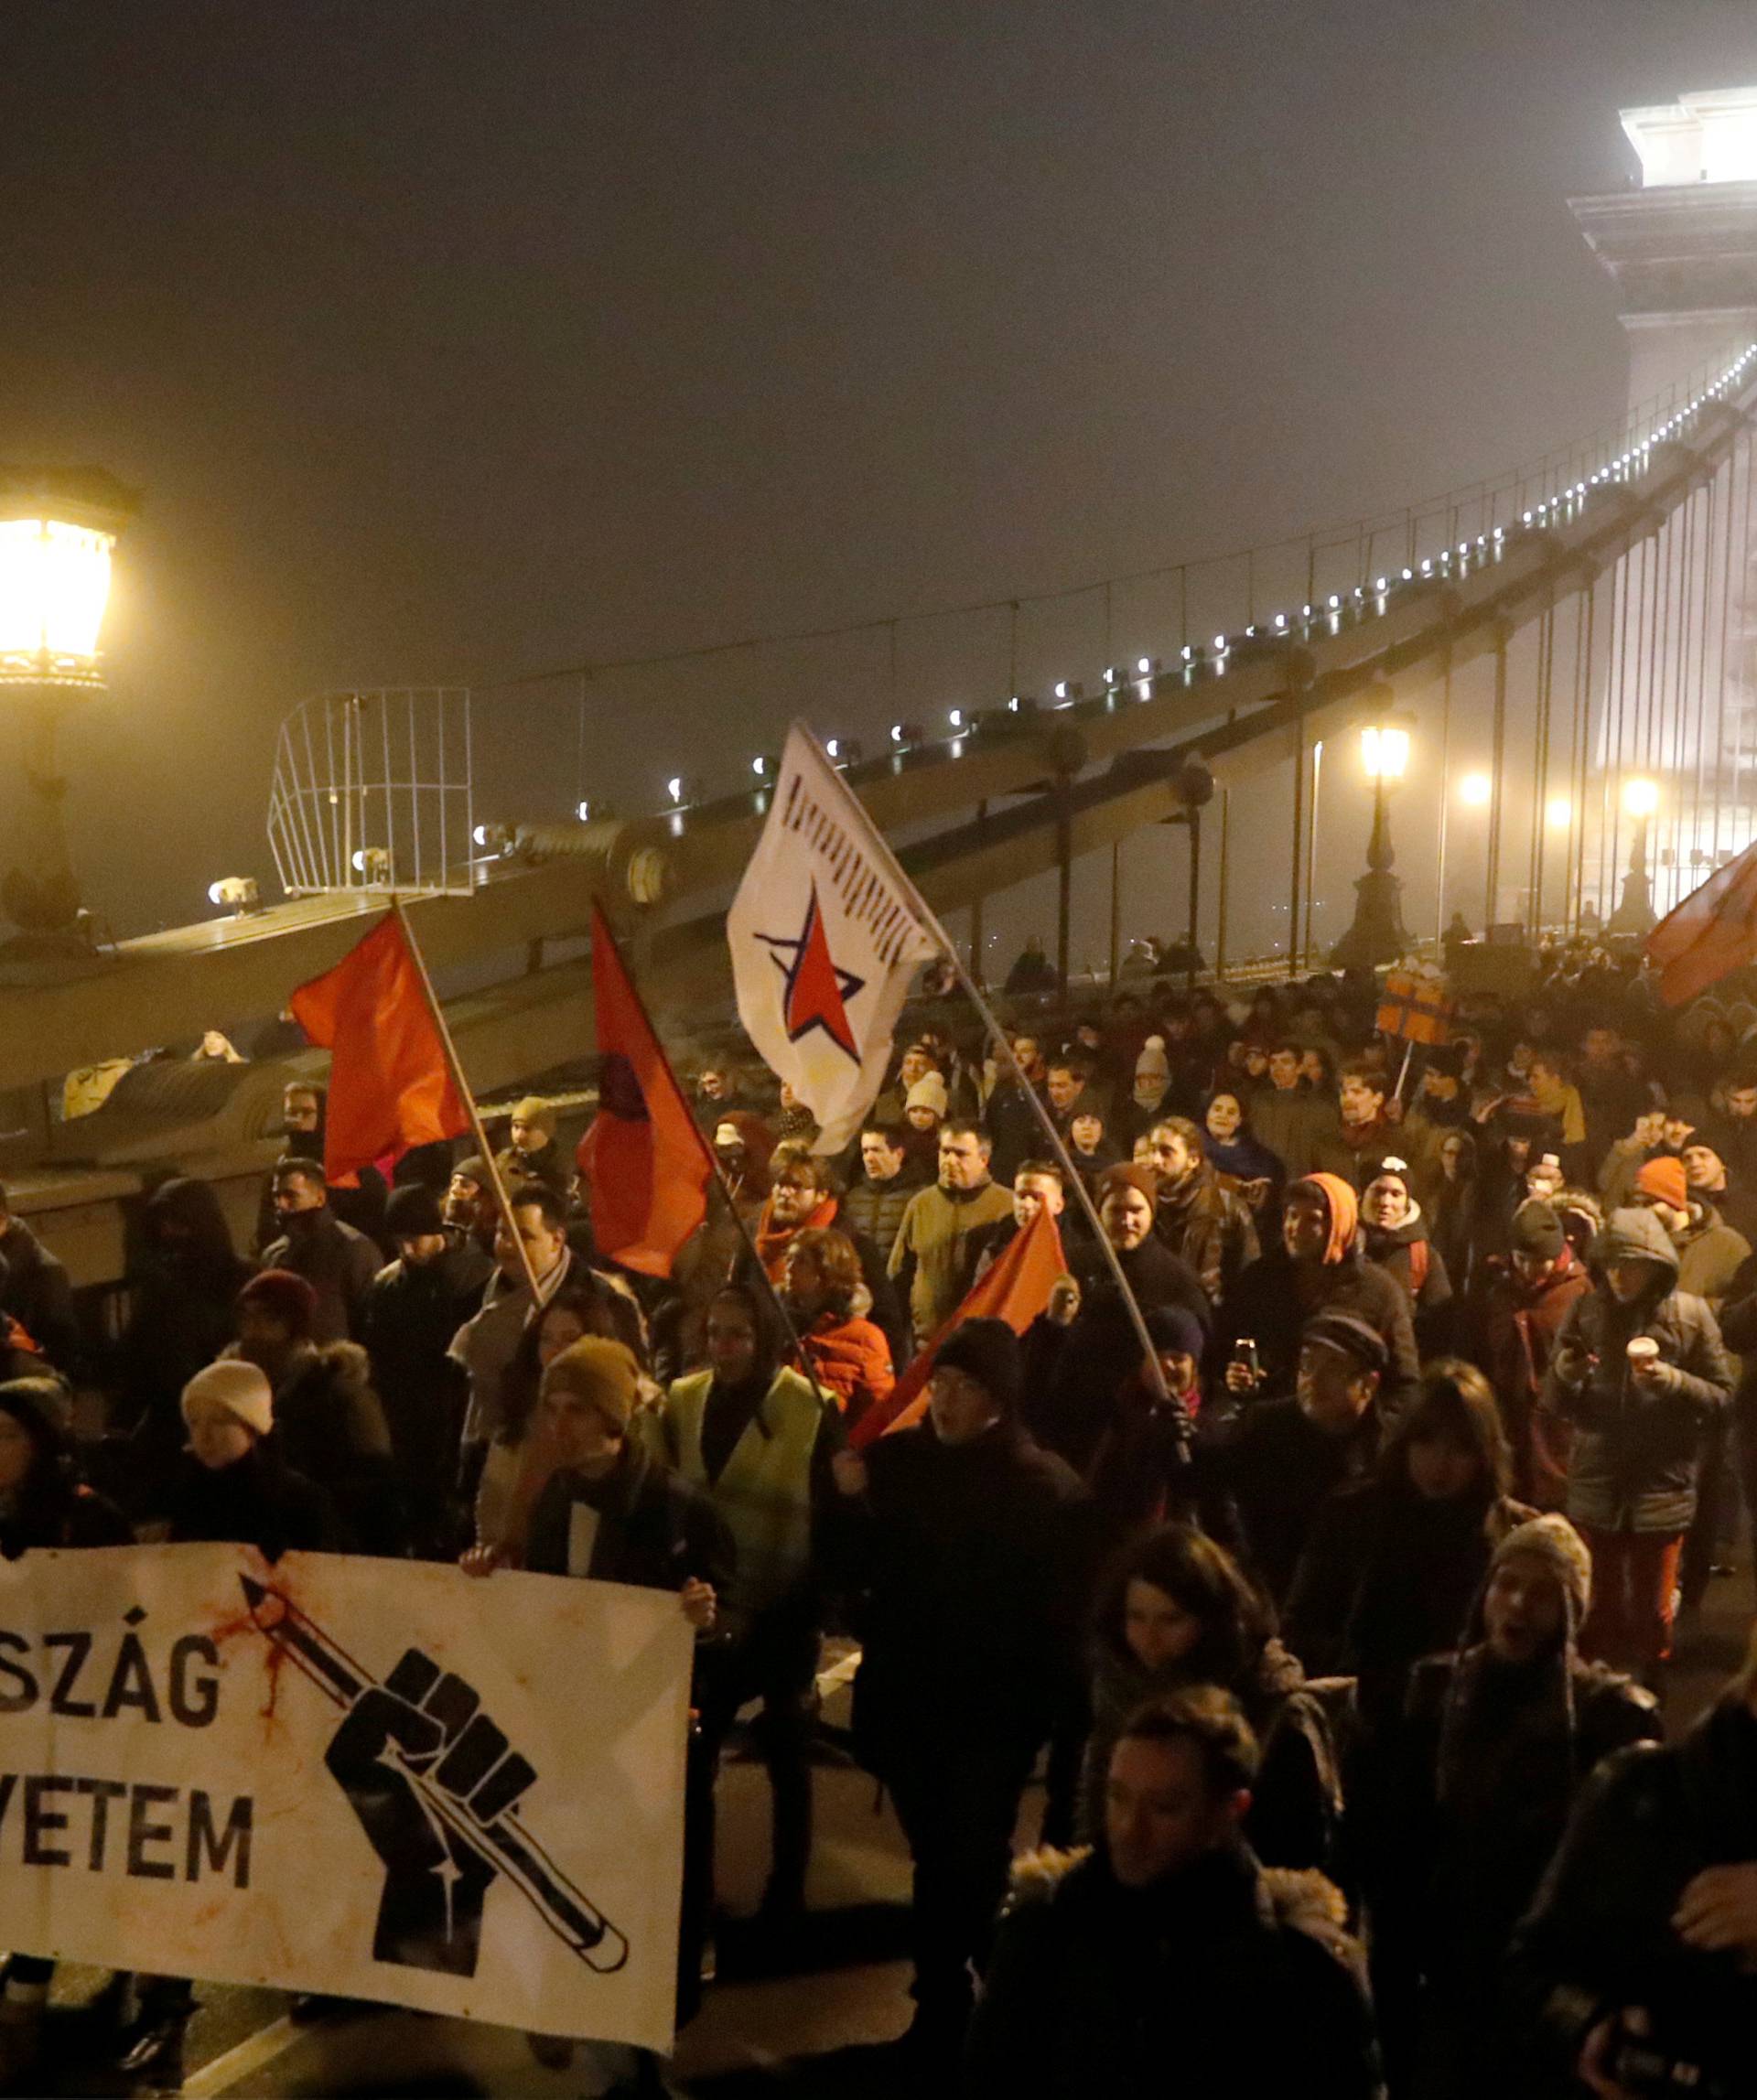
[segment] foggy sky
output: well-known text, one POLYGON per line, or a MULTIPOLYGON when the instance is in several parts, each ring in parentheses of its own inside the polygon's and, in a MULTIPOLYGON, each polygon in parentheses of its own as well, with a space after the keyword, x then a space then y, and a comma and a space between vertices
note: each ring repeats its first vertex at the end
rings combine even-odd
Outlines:
MULTIPOLYGON (((1579 240, 1565 199, 1630 179, 1617 107, 1757 79, 1757 17, 1748 5, 1613 0, 1041 4, 927 0, 347 0, 9 1, 0 15, 0 458, 99 464, 145 490, 147 509, 124 544, 107 640, 113 688, 65 736, 75 851, 92 899, 123 933, 202 915, 213 876, 269 869, 262 837, 274 725, 304 695, 335 684, 472 681, 1027 591, 1204 554, 1437 491, 1586 434, 1622 410, 1625 368, 1611 286, 1579 240)), ((883 648, 873 643, 598 682, 587 690, 587 792, 649 807, 678 768, 728 785, 796 710, 870 734, 892 706, 883 648)), ((490 716, 505 791, 565 807, 577 767, 575 689, 555 685, 490 716)), ((901 639, 901 711, 929 716, 982 683, 1005 689, 1005 632, 965 627, 901 639)), ((1100 640, 1062 636, 1076 675, 1100 667, 1100 640)))

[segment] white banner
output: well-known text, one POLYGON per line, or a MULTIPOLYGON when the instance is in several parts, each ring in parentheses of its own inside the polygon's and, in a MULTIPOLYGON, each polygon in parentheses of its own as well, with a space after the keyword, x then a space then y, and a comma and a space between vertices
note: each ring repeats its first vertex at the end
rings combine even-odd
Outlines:
POLYGON ((9 1948, 116 1967, 370 1998, 535 2030, 669 2048, 673 2029, 691 1635, 674 1596, 621 1586, 506 1572, 480 1580, 439 1565, 292 1554, 273 1567, 243 1546, 171 1545, 27 1554, 0 1567, 0 1928, 9 1948))
POLYGON ((787 1082, 822 1126, 815 1150, 836 1153, 853 1138, 881 1086, 892 1047, 892 1031, 916 967, 940 950, 920 917, 918 901, 880 835, 809 733, 795 724, 787 739, 765 826, 728 915, 728 929, 740 1022, 772 1072, 787 1082))

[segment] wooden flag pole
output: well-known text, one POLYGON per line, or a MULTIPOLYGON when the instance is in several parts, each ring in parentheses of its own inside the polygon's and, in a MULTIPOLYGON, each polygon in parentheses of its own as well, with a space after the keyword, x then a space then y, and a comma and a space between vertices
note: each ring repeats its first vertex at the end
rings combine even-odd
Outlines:
MULTIPOLYGON (((1005 1032, 946 932, 875 827, 874 841, 888 862, 892 878, 909 901, 917 919, 935 939, 997 1046, 1026 1101, 1029 1103, 1051 1152, 1061 1166, 1066 1188, 1076 1199, 1101 1248, 1142 1349, 1147 1376, 1161 1402, 1170 1397, 1139 1305, 1115 1249, 1105 1234, 1097 1211, 1043 1102, 1025 1076, 1005 1032)), ((795 723, 828 770, 832 763, 807 726, 795 723)))
POLYGON ((428 1012, 439 1037, 449 1076, 467 1111, 473 1136, 489 1175, 500 1222, 517 1252, 531 1295, 534 1318, 542 1308, 542 1294, 528 1246, 518 1230, 507 1187, 488 1140, 480 1114, 459 1060, 456 1046, 426 968, 422 952, 400 900, 393 896, 391 907, 416 970, 428 1012))

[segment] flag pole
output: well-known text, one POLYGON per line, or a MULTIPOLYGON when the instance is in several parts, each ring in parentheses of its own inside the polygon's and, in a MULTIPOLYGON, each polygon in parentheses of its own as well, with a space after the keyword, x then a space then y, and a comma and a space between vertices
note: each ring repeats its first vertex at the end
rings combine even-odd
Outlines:
POLYGON ((417 973, 426 1007, 440 1039, 449 1076, 466 1109, 474 1140, 489 1174, 498 1216, 518 1255, 533 1299, 533 1317, 542 1308, 542 1296, 528 1246, 519 1232, 506 1184, 489 1142, 476 1100, 464 1072, 452 1035, 434 989, 418 941, 399 899, 393 896, 390 904, 417 973))
MULTIPOLYGON (((691 1123, 714 1180, 720 1192, 749 1263, 773 1306, 820 1406, 840 1415, 820 1384, 791 1313, 765 1269, 748 1227, 738 1210, 717 1154, 691 1118, 691 1123)), ((625 983, 666 1068, 671 1072, 669 1057, 598 899, 595 897, 594 942, 602 934, 620 967, 625 983)))
MULTIPOLYGON (((931 910, 878 829, 867 819, 873 844, 920 921, 935 940, 998 1049, 1024 1099, 1029 1104, 1054 1158, 1062 1168, 1065 1186, 1075 1197, 1103 1254, 1142 1349, 1147 1374, 1160 1401, 1170 1397, 1142 1312, 1115 1248, 1105 1234, 1095 1205, 1043 1103, 1019 1063, 1012 1044, 936 914, 931 910)), ((807 725, 794 722, 827 770, 834 770, 833 763, 807 725)))

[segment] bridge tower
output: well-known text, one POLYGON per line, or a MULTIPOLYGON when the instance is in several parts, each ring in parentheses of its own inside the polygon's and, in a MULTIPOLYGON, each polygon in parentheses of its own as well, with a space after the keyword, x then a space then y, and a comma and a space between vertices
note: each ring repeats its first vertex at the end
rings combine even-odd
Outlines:
MULTIPOLYGON (((1747 437, 1718 486, 1693 498, 1688 517, 1671 520, 1620 566, 1611 605, 1612 643, 1598 691, 1597 757, 1612 781, 1657 782, 1652 902, 1662 912, 1757 835, 1757 535, 1752 530, 1753 456, 1747 437)), ((1582 235, 1616 285, 1629 356, 1628 404, 1633 437, 1643 437, 1757 339, 1757 86, 1684 93, 1676 103, 1622 110, 1621 122, 1640 165, 1625 189, 1569 200, 1582 235)), ((1647 824, 1642 821, 1628 839, 1618 825, 1609 859, 1620 872, 1628 844, 1635 888, 1644 893, 1647 824)), ((1616 896, 1608 885, 1601 901, 1607 913, 1616 896)))

